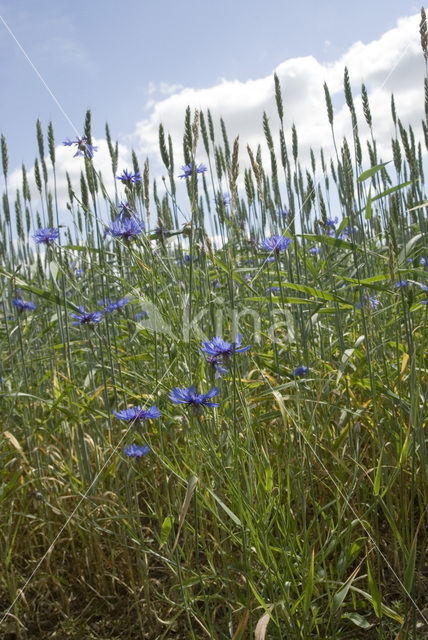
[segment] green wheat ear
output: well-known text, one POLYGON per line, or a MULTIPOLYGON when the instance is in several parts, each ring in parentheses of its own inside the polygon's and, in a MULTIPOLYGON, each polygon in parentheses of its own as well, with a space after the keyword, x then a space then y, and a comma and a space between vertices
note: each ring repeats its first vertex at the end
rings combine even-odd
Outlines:
POLYGON ((3 203, 3 209, 6 223, 9 225, 10 223, 10 214, 9 201, 6 193, 3 193, 2 199, 3 203))
POLYGON ((203 112, 201 110, 200 115, 200 122, 202 137, 204 145, 205 150, 208 156, 210 152, 209 147, 208 131, 207 130, 205 119, 203 112))
POLYGON ((89 108, 86 112, 85 118, 84 131, 84 135, 88 144, 92 145, 91 124, 91 111, 89 108))
POLYGON ((167 170, 169 169, 170 161, 169 163, 168 151, 166 145, 164 129, 162 124, 160 124, 159 127, 159 146, 162 160, 167 170))
POLYGON ((1 138, 1 144, 2 162, 3 172, 5 179, 7 178, 8 170, 8 162, 7 145, 6 140, 4 135, 2 133, 1 138))
POLYGON ((34 168, 35 180, 37 188, 40 194, 42 193, 42 183, 39 163, 37 158, 35 158, 34 168))
POLYGON ((183 141, 183 151, 184 161, 186 165, 191 163, 192 136, 191 113, 190 106, 187 106, 185 114, 185 121, 183 141))
POLYGON ((199 137, 199 112, 196 108, 194 115, 194 117, 192 125, 192 156, 194 157, 196 153, 196 150, 199 137))
POLYGON ((16 194, 15 207, 15 211, 16 217, 15 219, 18 236, 23 241, 25 237, 22 218, 22 210, 19 190, 17 188, 16 194))
POLYGON ((150 187, 149 168, 149 161, 147 157, 144 166, 143 174, 144 194, 144 204, 146 212, 147 219, 149 220, 150 216, 150 198, 149 191, 150 187))
POLYGON ((282 125, 284 115, 283 104, 281 92, 281 87, 279 79, 276 73, 274 73, 275 93, 275 97, 277 108, 278 114, 282 125))
POLYGON ((55 167, 55 147, 54 132, 52 122, 50 121, 48 125, 48 143, 49 153, 52 165, 55 167))
POLYGON ((368 96, 366 88, 364 84, 362 84, 362 88, 361 90, 364 116, 369 127, 372 128, 372 118, 370 110, 368 96))
POLYGON ((44 157, 44 143, 43 136, 42 127, 40 119, 37 119, 36 126, 36 133, 40 160, 43 161, 44 157))
POLYGON ((424 7, 422 7, 421 10, 420 30, 421 45, 425 61, 426 65, 428 61, 428 32, 426 14, 424 7))
POLYGON ((229 142, 225 123, 223 119, 224 118, 220 118, 220 124, 223 138, 225 154, 226 163, 229 168, 230 162, 230 157, 231 155, 229 142))
POLYGON ((292 150, 293 156, 295 163, 296 163, 298 155, 298 139, 296 127, 294 123, 293 122, 292 129, 292 150))
POLYGON ((214 130, 214 126, 212 116, 210 111, 208 108, 207 115, 208 119, 208 123, 210 138, 213 145, 215 140, 214 130))
POLYGON ((325 99, 326 103, 328 120, 330 125, 333 126, 334 115, 332 103, 330 93, 328 87, 328 86, 325 81, 324 83, 324 87, 325 99))

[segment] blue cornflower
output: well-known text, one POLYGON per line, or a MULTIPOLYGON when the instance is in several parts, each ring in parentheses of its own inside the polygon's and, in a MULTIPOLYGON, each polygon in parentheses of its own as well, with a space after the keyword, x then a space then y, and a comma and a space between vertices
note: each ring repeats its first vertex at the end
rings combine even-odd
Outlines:
POLYGON ((78 321, 71 323, 76 326, 86 324, 96 324, 101 322, 103 316, 103 312, 98 311, 92 312, 86 312, 83 305, 79 307, 79 314, 71 313, 71 317, 76 318, 74 319, 78 321))
POLYGON ((116 179, 120 180, 124 185, 130 186, 133 184, 138 184, 142 179, 140 174, 138 170, 135 174, 134 174, 126 169, 125 168, 120 176, 116 176, 116 179))
MULTIPOLYGON (((188 164, 183 166, 182 167, 183 174, 178 177, 180 178, 184 178, 186 179, 192 176, 192 163, 188 164)), ((200 163, 196 168, 196 172, 199 173, 203 173, 207 171, 207 167, 202 163, 200 163)))
POLYGON ((213 407, 218 407, 219 403, 209 401, 219 393, 219 389, 215 386, 205 394, 198 394, 195 387, 193 386, 187 388, 182 388, 174 387, 169 396, 170 400, 175 404, 186 404, 195 408, 198 408, 202 406, 213 407))
POLYGON ((143 311, 136 314, 135 317, 137 320, 142 319, 146 319, 150 316, 149 315, 147 311, 143 311))
POLYGON ((349 235, 356 232, 358 228, 354 227, 346 226, 341 232, 338 237, 341 240, 347 240, 349 235))
POLYGON ((269 291, 272 292, 274 294, 280 292, 280 287, 278 286, 272 286, 266 290, 269 292, 269 291))
POLYGON ((408 283, 407 281, 403 280, 402 280, 395 283, 395 289, 398 289, 407 287, 408 283))
MULTIPOLYGON (((374 310, 380 305, 380 300, 377 298, 373 297, 369 295, 364 295, 363 298, 363 302, 367 303, 369 304, 371 309, 374 310)), ((359 303, 356 304, 357 308, 361 309, 362 305, 360 301, 359 303)))
POLYGON ((211 287, 212 285, 213 289, 220 288, 221 286, 221 284, 218 279, 213 279, 211 282, 211 287))
POLYGON ((161 412, 155 405, 146 410, 144 410, 139 406, 136 407, 132 407, 119 412, 113 410, 114 415, 119 419, 129 422, 140 422, 144 420, 160 418, 161 412))
POLYGON ((427 263, 427 261, 425 257, 421 257, 419 262, 420 266, 425 266, 427 263))
POLYGON ((250 345, 241 348, 242 340, 242 335, 237 333, 235 344, 229 342, 220 337, 213 337, 211 340, 202 342, 202 351, 209 356, 217 358, 226 357, 232 357, 233 353, 242 353, 247 351, 250 349, 250 345))
POLYGON ((130 301, 125 297, 114 302, 108 299, 105 300, 105 302, 101 301, 97 302, 99 306, 105 306, 105 311, 108 312, 112 312, 116 310, 120 310, 130 301))
POLYGON ((49 227, 45 228, 38 228, 33 236, 34 241, 38 244, 43 244, 50 245, 59 238, 59 228, 52 228, 49 227))
POLYGON ((319 247, 312 247, 309 249, 309 253, 313 255, 316 255, 320 254, 321 250, 319 247))
POLYGON ((228 368, 231 364, 231 360, 234 352, 237 353, 242 353, 249 350, 251 346, 241 347, 242 341, 242 335, 238 334, 234 344, 228 342, 219 337, 214 337, 209 341, 205 341, 202 343, 201 350, 208 356, 206 361, 216 369, 216 377, 220 377, 228 373, 228 368))
MULTIPOLYGON (((231 205, 232 201, 232 198, 229 193, 223 193, 220 198, 220 199, 225 207, 231 205)), ((217 196, 216 195, 214 199, 216 203, 217 205, 219 201, 219 200, 217 196)))
POLYGON ((274 252, 277 254, 288 249, 292 241, 291 238, 285 236, 279 235, 274 235, 273 237, 265 238, 260 244, 261 248, 267 251, 274 252))
POLYGON ((17 297, 12 300, 12 304, 16 307, 19 313, 21 313, 26 310, 31 311, 36 309, 36 305, 32 302, 24 302, 22 298, 23 297, 17 297))
POLYGON ((68 146, 76 145, 77 150, 73 157, 80 156, 85 156, 89 159, 93 159, 94 152, 98 150, 98 147, 88 144, 86 137, 78 137, 74 140, 70 140, 69 138, 63 141, 63 145, 68 146))
POLYGON ((132 457, 141 457, 149 453, 150 452, 150 448, 146 445, 140 446, 135 444, 131 444, 130 446, 124 448, 124 452, 127 456, 132 457))
POLYGON ((106 232, 110 233, 113 237, 120 238, 126 242, 130 242, 136 238, 140 234, 144 231, 144 223, 136 217, 126 218, 123 220, 118 220, 119 216, 112 224, 111 227, 106 227, 106 232))
POLYGON ((81 277, 83 274, 84 273, 82 269, 77 268, 77 266, 72 262, 70 262, 70 268, 74 273, 77 278, 81 277))
POLYGON ((279 212, 278 215, 281 218, 286 220, 288 218, 289 214, 288 210, 285 208, 279 212))
POLYGON ((327 225, 328 227, 332 227, 334 228, 337 224, 339 222, 339 218, 337 216, 333 219, 334 218, 327 218, 327 225))
POLYGON ((293 377, 299 377, 306 376, 308 372, 308 370, 306 366, 303 365, 296 368, 296 369, 290 372, 290 375, 293 377))

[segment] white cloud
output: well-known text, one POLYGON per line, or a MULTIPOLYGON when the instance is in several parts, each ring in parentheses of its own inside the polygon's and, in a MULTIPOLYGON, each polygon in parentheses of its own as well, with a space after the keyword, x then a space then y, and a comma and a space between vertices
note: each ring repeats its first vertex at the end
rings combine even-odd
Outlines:
MULTIPOLYGON (((333 155, 333 145, 326 110, 323 86, 324 81, 328 83, 335 110, 334 123, 336 139, 339 145, 344 137, 351 135, 351 118, 343 96, 343 67, 348 66, 358 118, 360 134, 363 139, 369 134, 363 115, 360 96, 361 82, 365 83, 368 90, 374 130, 379 152, 384 161, 391 159, 390 142, 394 132, 390 108, 390 98, 393 91, 398 116, 405 125, 411 124, 419 138, 424 110, 424 63, 419 40, 419 14, 398 20, 396 27, 388 31, 379 39, 366 44, 357 41, 339 60, 323 64, 312 56, 289 59, 279 64, 275 70, 281 82, 284 105, 286 138, 288 147, 291 151, 291 126, 296 123, 299 143, 299 156, 303 166, 308 166, 310 146, 316 153, 323 147, 327 161, 329 154, 333 155)), ((247 143, 255 150, 260 142, 266 155, 266 147, 262 126, 262 115, 265 110, 270 120, 271 130, 277 145, 279 123, 275 103, 273 73, 267 77, 240 81, 227 81, 222 79, 214 86, 202 89, 186 88, 161 82, 150 84, 147 91, 151 106, 149 115, 137 123, 133 135, 125 138, 119 148, 119 170, 132 167, 130 150, 133 146, 140 155, 141 167, 146 154, 150 157, 152 177, 163 173, 158 146, 158 127, 161 122, 167 133, 171 134, 176 155, 175 162, 177 176, 182 162, 182 143, 185 110, 189 104, 192 109, 210 109, 217 127, 217 143, 222 143, 218 124, 220 116, 224 118, 231 145, 234 138, 239 134, 241 155, 240 160, 241 172, 250 165, 246 150, 247 143)), ((58 146, 56 150, 57 158, 57 181, 62 223, 69 223, 71 217, 64 204, 68 199, 65 175, 67 170, 77 194, 80 194, 79 179, 84 166, 83 158, 73 158, 73 150, 69 147, 58 146)), ((108 193, 114 199, 115 185, 110 158, 105 140, 98 140, 99 151, 94 156, 94 167, 101 171, 108 193)), ((21 170, 17 169, 9 178, 10 195, 22 184, 21 170)), ((29 172, 34 209, 39 208, 33 167, 29 172)), ((203 146, 200 141, 196 162, 206 161, 203 146)), ((116 181, 120 200, 123 187, 116 181)), ((53 187, 51 173, 49 183, 53 187)), ((159 190, 163 184, 158 180, 159 190)), ((363 143, 363 153, 367 146, 363 143)))
MULTIPOLYGON (((336 62, 323 64, 311 56, 286 60, 275 68, 281 82, 284 104, 287 143, 291 146, 291 127, 294 122, 297 128, 300 154, 303 162, 308 159, 311 145, 316 152, 322 146, 327 155, 333 151, 330 129, 327 118, 323 86, 324 80, 328 84, 335 108, 335 134, 338 141, 351 133, 350 115, 343 96, 343 81, 344 67, 348 66, 359 122, 360 132, 364 137, 368 132, 362 112, 360 94, 362 81, 366 84, 373 118, 375 137, 382 155, 390 155, 390 139, 394 132, 390 109, 390 95, 394 93, 398 117, 406 124, 412 124, 420 132, 420 122, 423 116, 423 90, 424 66, 419 37, 419 14, 399 19, 395 28, 388 31, 379 39, 368 43, 357 42, 336 62)), ((157 101, 152 101, 150 114, 136 124, 135 135, 140 152, 158 155, 158 129, 160 122, 171 135, 179 156, 175 161, 180 164, 185 109, 189 105, 194 109, 210 109, 215 121, 223 116, 231 142, 239 134, 242 153, 241 160, 249 165, 245 152, 247 143, 254 147, 260 142, 265 147, 261 123, 263 110, 270 118, 272 132, 277 138, 278 122, 275 103, 272 72, 271 76, 245 81, 221 81, 214 86, 201 89, 185 88, 157 101)), ((201 144, 199 150, 202 161, 204 154, 201 144)))

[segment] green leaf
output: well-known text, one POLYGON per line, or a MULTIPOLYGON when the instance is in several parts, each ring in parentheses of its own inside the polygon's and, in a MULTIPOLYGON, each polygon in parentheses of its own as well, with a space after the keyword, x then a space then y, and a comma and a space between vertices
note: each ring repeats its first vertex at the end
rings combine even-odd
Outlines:
POLYGON ((339 302, 352 308, 352 307, 347 300, 331 293, 326 291, 317 289, 304 285, 293 283, 287 282, 282 283, 283 288, 287 288, 295 290, 300 291, 324 301, 334 301, 339 302))
POLYGON ((206 489, 208 492, 216 501, 226 513, 232 520, 234 523, 241 527, 243 526, 242 522, 241 521, 224 503, 216 494, 207 487, 206 489))
POLYGON ((311 560, 308 575, 304 592, 303 607, 304 613, 306 617, 308 614, 311 602, 312 596, 314 577, 314 568, 315 548, 313 548, 311 556, 311 560))
POLYGON ((410 239, 400 252, 398 258, 398 262, 399 264, 403 264, 406 258, 409 254, 414 245, 422 238, 424 234, 420 233, 422 234, 418 234, 410 239))
POLYGON ((372 215, 372 211, 371 202, 372 201, 371 196, 371 187, 370 187, 368 196, 366 204, 365 219, 367 220, 371 219, 372 215))
POLYGON ((335 615, 345 599, 354 579, 358 573, 361 565, 359 565, 351 574, 342 588, 334 594, 332 604, 332 612, 331 610, 332 615, 335 615))
MULTIPOLYGON (((380 608, 382 613, 383 614, 392 619, 395 620, 401 624, 405 624, 404 623, 403 617, 395 611, 389 607, 383 604, 382 603, 380 608)), ((362 596, 375 607, 374 598, 370 594, 363 590, 354 586, 351 586, 351 590, 356 593, 360 594, 362 596)))
MULTIPOLYGON (((370 286, 374 284, 388 279, 390 275, 386 274, 379 274, 370 278, 362 279, 358 280, 358 279, 342 276, 340 276, 340 279, 353 284, 366 286, 370 286)), ((380 290, 387 290, 387 287, 380 288, 374 287, 375 289, 380 290)))
POLYGON ((268 615, 269 615, 270 619, 273 619, 271 613, 272 605, 268 606, 260 594, 253 582, 249 579, 248 578, 248 583, 255 597, 259 603, 263 608, 268 615))
POLYGON ((408 181, 406 182, 401 184, 390 188, 380 194, 377 195, 372 198, 372 202, 400 190, 414 183, 412 182, 414 181, 408 181))
POLYGON ((382 453, 384 452, 381 452, 377 467, 376 473, 373 490, 373 493, 376 497, 379 493, 380 485, 381 481, 382 469, 382 453))
POLYGON ((378 618, 382 618, 382 608, 381 595, 376 583, 373 572, 369 557, 367 557, 367 563, 368 579, 369 587, 372 598, 372 602, 375 613, 378 618))
POLYGON ((406 568, 404 575, 404 585, 407 592, 410 593, 412 589, 414 579, 415 567, 415 563, 417 546, 417 542, 418 530, 415 535, 411 546, 406 568))
POLYGON ((392 161, 387 161, 387 162, 376 165, 365 171, 360 175, 357 179, 358 182, 362 182, 373 176, 383 169, 386 165, 390 163, 392 161))
POLYGON ((180 514, 178 529, 172 550, 172 554, 174 552, 178 542, 181 531, 188 509, 190 505, 191 499, 196 488, 198 482, 198 478, 192 474, 189 479, 185 498, 182 507, 180 514))
POLYGON ((348 250, 353 250, 362 251, 362 249, 349 241, 341 240, 340 239, 325 235, 309 234, 305 234, 299 237, 304 238, 312 242, 321 242, 335 248, 340 248, 348 250))
POLYGON ((265 470, 265 489, 267 493, 271 493, 273 486, 273 473, 272 466, 268 465, 265 470))
POLYGON ((161 549, 165 543, 168 537, 172 527, 172 518, 168 515, 164 520, 162 524, 161 531, 160 541, 159 545, 159 549, 161 549))
POLYGON ((365 339, 364 335, 358 337, 354 344, 352 348, 345 349, 342 355, 338 370, 336 381, 337 386, 341 378, 355 351, 365 339))
POLYGON ((342 614, 341 618, 343 619, 347 619, 351 620, 354 624, 360 628, 367 629, 371 628, 373 625, 368 622, 364 617, 359 614, 355 612, 350 612, 352 613, 346 613, 342 614))

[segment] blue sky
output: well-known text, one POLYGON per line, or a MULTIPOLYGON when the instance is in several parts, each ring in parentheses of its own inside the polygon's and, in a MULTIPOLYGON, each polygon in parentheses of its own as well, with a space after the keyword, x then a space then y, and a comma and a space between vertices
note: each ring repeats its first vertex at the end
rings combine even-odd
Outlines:
MULTIPOLYGON (((156 104, 179 92, 183 87, 199 90, 216 86, 222 81, 241 82, 268 77, 277 66, 290 59, 311 56, 326 69, 342 58, 355 42, 370 43, 395 26, 399 17, 418 13, 421 7, 411 0, 360 0, 356 2, 308 0, 301 2, 285 0, 267 0, 264 4, 239 0, 191 3, 168 0, 118 2, 95 0, 84 2, 41 0, 36 2, 0 0, 0 13, 73 122, 80 130, 86 109, 91 107, 93 115, 93 130, 96 137, 103 137, 105 122, 109 122, 112 138, 130 142, 138 122, 148 122, 156 104)), ((0 81, 3 89, 0 104, 0 131, 5 134, 8 144, 11 168, 18 167, 23 160, 30 167, 36 154, 35 123, 39 116, 45 127, 52 119, 58 143, 74 133, 16 44, 0 21, 0 81)))

